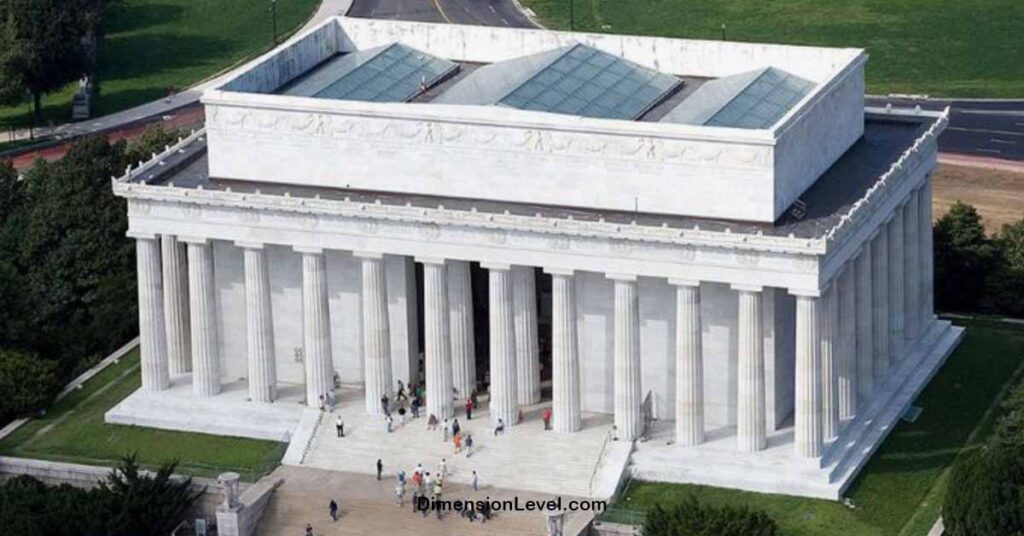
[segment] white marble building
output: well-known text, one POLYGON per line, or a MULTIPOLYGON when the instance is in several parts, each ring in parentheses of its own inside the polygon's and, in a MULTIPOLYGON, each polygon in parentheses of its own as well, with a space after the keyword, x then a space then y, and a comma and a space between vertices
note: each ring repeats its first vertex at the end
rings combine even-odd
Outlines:
POLYGON ((444 417, 453 413, 451 389, 464 395, 488 377, 490 417, 514 426, 519 407, 551 400, 555 431, 569 435, 579 430, 583 412, 612 414, 620 441, 638 440, 630 468, 635 476, 836 498, 959 340, 962 331, 936 319, 932 303, 931 176, 946 115, 913 110, 865 110, 863 72, 868 55, 857 50, 347 19, 333 19, 264 56, 226 84, 205 94, 207 128, 113 181, 114 191, 128 201, 130 236, 137 241, 143 389, 109 414, 109 421, 269 438, 295 424, 299 416, 275 401, 291 396, 312 406, 339 381, 364 388, 366 412, 375 413, 397 380, 427 382, 427 411, 444 417), (177 385, 192 386, 180 416, 154 395, 177 385), (541 350, 538 317, 550 319, 550 353, 541 350), (487 319, 474 318, 474 294, 486 293, 487 319), (484 269, 487 286, 469 283, 484 269), (551 394, 540 386, 550 370, 551 394))

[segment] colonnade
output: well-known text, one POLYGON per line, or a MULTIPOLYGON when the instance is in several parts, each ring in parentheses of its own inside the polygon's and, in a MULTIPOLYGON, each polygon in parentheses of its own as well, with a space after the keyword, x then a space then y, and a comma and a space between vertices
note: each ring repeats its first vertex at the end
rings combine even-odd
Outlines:
MULTIPOLYGON (((791 292, 795 297, 794 443, 797 456, 820 457, 825 443, 872 398, 932 317, 931 193, 927 183, 910 196, 819 292, 791 292)), ((215 288, 211 242, 207 239, 136 234, 143 388, 157 391, 168 387, 170 373, 191 372, 194 392, 199 396, 215 396, 221 389, 215 323, 215 288)), ((490 411, 492 422, 515 426, 520 407, 540 400, 535 268, 482 262, 488 273, 490 364, 490 411)), ((453 415, 453 396, 465 397, 474 389, 476 379, 472 298, 468 261, 439 258, 416 258, 423 266, 426 411, 444 419, 453 415)), ((765 448, 767 435, 763 292, 761 285, 733 284, 738 306, 737 333, 736 445, 740 451, 755 452, 765 448)), ((668 279, 675 292, 676 443, 689 447, 706 440, 700 280, 668 279)), ((635 274, 606 274, 614 289, 614 420, 619 439, 633 440, 643 433, 639 299, 635 274)), ((560 433, 579 431, 582 411, 575 271, 545 267, 552 280, 553 426, 560 433)), ((244 251, 249 396, 254 402, 271 402, 277 397, 267 256, 262 244, 237 243, 244 251)), ((334 386, 324 251, 316 248, 295 248, 302 256, 302 319, 307 402, 314 407, 334 386)), ((367 412, 379 414, 381 396, 392 396, 393 383, 383 255, 372 252, 355 252, 362 265, 362 312, 367 412)))

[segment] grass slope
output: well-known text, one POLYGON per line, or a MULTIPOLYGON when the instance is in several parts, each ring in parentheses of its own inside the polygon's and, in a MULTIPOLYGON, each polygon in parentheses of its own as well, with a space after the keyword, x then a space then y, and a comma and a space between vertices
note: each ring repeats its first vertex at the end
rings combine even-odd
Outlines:
MULTIPOLYGON (((109 114, 163 97, 169 88, 183 89, 273 46, 273 33, 270 0, 123 0, 109 3, 104 24, 106 36, 100 54, 97 76, 99 95, 94 105, 93 116, 109 114)), ((277 32, 282 36, 298 29, 312 14, 319 0, 276 0, 277 32)), ((44 97, 44 113, 46 120, 58 124, 70 121, 70 100, 77 87, 75 82, 62 91, 44 97)), ((27 124, 29 107, 27 103, 19 107, 0 108, 0 127, 27 124)))
MULTIPOLYGON (((1024 1, 1011 0, 775 0, 766 3, 741 0, 575 0, 575 28, 579 30, 720 40, 723 22, 728 40, 865 48, 871 54, 867 69, 868 91, 878 94, 896 92, 965 97, 1024 97, 1024 29, 1024 1)), ((568 29, 569 0, 523 0, 549 27, 568 29)))
POLYGON ((764 510, 779 523, 782 534, 800 536, 843 534, 847 536, 891 536, 899 534, 923 536, 938 516, 945 491, 943 486, 947 469, 959 453, 980 443, 991 429, 996 414, 987 410, 995 404, 1004 386, 1012 381, 1020 381, 1019 371, 1024 363, 1024 329, 985 321, 967 321, 968 330, 964 341, 914 403, 924 409, 916 423, 900 422, 862 472, 847 494, 856 506, 854 510, 836 502, 744 492, 699 486, 635 482, 615 506, 632 510, 643 510, 657 502, 670 503, 691 494, 712 504, 746 505, 764 510))
POLYGON ((107 424, 103 421, 104 412, 140 387, 138 349, 85 383, 83 389, 73 392, 51 408, 45 417, 31 420, 9 436, 0 441, 0 455, 16 456, 97 465, 115 465, 124 454, 137 452, 140 463, 151 467, 173 459, 179 460, 179 472, 212 477, 224 471, 235 471, 252 480, 276 467, 285 448, 282 443, 107 424))

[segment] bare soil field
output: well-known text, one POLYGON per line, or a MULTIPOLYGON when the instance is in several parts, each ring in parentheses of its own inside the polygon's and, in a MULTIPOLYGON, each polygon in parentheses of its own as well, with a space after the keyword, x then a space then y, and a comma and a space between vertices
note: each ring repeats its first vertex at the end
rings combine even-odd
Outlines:
POLYGON ((940 164, 933 178, 933 211, 936 218, 942 216, 955 201, 959 200, 974 206, 982 216, 987 231, 991 233, 1000 229, 1003 225, 1024 218, 1024 168, 1020 171, 1012 171, 940 164))

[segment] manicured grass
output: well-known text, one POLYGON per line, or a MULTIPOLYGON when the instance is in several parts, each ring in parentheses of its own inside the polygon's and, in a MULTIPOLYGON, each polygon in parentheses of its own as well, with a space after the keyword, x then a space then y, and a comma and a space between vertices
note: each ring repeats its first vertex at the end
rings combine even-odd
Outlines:
MULTIPOLYGON (((766 1, 730 0, 574 0, 576 30, 720 40, 723 22, 728 40, 866 48, 871 57, 867 67, 868 91, 878 94, 897 92, 966 97, 1024 97, 1024 33, 1020 27, 1024 18, 1024 2, 1013 0, 781 0, 766 1)), ((568 29, 569 0, 523 0, 551 28, 568 29)))
MULTIPOLYGON (((1024 329, 984 320, 964 322, 968 329, 964 341, 914 403, 924 409, 916 423, 900 422, 862 472, 848 493, 855 510, 836 502, 743 492, 709 487, 641 482, 634 482, 615 506, 625 509, 641 511, 657 502, 670 503, 691 494, 712 504, 744 505, 764 510, 779 523, 782 534, 802 536, 843 534, 850 536, 925 535, 939 514, 947 469, 960 452, 977 446, 990 431, 997 415, 992 409, 1006 384, 1020 381, 1024 364, 1024 329)), ((614 521, 617 511, 608 516, 614 521)))
POLYGON ((140 386, 138 351, 135 350, 87 382, 83 389, 74 392, 51 408, 45 417, 31 420, 9 436, 0 441, 0 455, 16 456, 97 465, 114 465, 126 454, 136 452, 141 463, 149 467, 171 460, 179 460, 178 472, 211 477, 225 471, 236 471, 251 481, 272 470, 279 462, 286 445, 282 443, 106 424, 103 420, 104 413, 140 386))
MULTIPOLYGON (((274 44, 270 0, 122 0, 111 3, 104 16, 105 39, 100 54, 97 76, 99 94, 94 106, 94 116, 105 115, 166 96, 168 88, 184 89, 247 58, 270 48, 274 44)), ((309 18, 319 4, 319 0, 276 0, 276 11, 279 39, 296 30, 309 18)), ((70 121, 71 97, 78 88, 74 82, 64 90, 44 97, 44 120, 59 124, 70 121)), ((0 109, 0 127, 27 124, 29 105, 0 109)))

